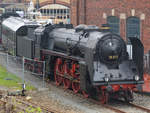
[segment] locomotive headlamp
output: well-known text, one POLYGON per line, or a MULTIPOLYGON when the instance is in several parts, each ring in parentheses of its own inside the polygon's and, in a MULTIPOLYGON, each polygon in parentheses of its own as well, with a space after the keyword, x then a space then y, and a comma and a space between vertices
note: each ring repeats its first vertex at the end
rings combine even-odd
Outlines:
POLYGON ((135 80, 138 81, 139 80, 139 76, 137 75, 135 75, 135 80))
POLYGON ((112 42, 109 42, 109 46, 112 46, 112 42))
POLYGON ((108 76, 107 78, 106 76, 104 79, 105 82, 108 82, 109 80, 108 76))

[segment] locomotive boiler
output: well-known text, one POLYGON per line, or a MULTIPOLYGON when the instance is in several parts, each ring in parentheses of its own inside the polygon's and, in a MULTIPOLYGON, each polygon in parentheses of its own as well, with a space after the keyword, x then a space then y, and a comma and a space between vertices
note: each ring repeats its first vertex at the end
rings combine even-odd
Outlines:
POLYGON ((40 54, 41 59, 47 61, 47 73, 53 73, 50 77, 51 79, 53 75, 57 85, 63 84, 65 88, 72 88, 75 93, 80 91, 87 97, 91 95, 100 99, 102 103, 107 102, 110 95, 117 98, 122 97, 127 101, 132 101, 133 99, 132 90, 139 85, 143 83, 143 46, 140 40, 134 37, 130 37, 130 44, 132 47, 132 58, 130 58, 127 49, 125 41, 119 35, 108 32, 104 32, 96 26, 92 26, 80 25, 74 28, 70 25, 59 25, 49 25, 44 27, 40 27, 35 30, 35 35, 39 41, 36 48, 39 44, 40 52, 39 49, 34 50, 36 51, 35 57, 39 57, 40 54))

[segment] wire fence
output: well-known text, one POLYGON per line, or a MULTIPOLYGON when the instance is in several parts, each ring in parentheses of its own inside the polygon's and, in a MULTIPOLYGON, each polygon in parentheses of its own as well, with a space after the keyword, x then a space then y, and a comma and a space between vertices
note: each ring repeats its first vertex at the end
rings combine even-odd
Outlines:
POLYGON ((20 78, 22 79, 22 84, 24 84, 26 80, 32 84, 32 81, 34 85, 38 81, 39 81, 39 85, 38 83, 37 87, 45 87, 45 61, 41 61, 27 58, 23 57, 19 57, 10 55, 6 53, 0 52, 0 65, 6 68, 8 72, 10 72, 14 74, 20 78), (34 80, 36 78, 39 80, 34 80))
POLYGON ((22 63, 23 69, 23 73, 28 72, 32 74, 32 75, 36 75, 38 77, 42 77, 43 81, 43 87, 45 87, 45 82, 44 84, 45 76, 45 61, 43 61, 35 60, 23 57, 23 65, 22 63))

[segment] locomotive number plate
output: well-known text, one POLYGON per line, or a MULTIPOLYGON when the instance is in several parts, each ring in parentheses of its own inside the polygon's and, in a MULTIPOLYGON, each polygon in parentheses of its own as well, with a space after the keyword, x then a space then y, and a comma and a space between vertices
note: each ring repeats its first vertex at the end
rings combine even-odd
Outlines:
POLYGON ((109 56, 110 61, 111 60, 115 60, 119 58, 118 57, 117 54, 116 56, 109 56))

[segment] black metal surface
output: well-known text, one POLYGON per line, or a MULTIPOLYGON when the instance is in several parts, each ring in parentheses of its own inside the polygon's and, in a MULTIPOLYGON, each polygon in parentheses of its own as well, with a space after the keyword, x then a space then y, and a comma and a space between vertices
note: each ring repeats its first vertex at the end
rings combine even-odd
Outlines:
POLYGON ((16 17, 20 17, 17 13, 11 12, 7 12, 0 15, 0 45, 2 42, 2 23, 4 19, 5 21, 5 19, 10 17, 11 16, 16 17))
POLYGON ((82 61, 82 63, 80 60, 79 64, 80 68, 79 70, 80 74, 80 86, 81 90, 83 90, 87 92, 88 89, 87 84, 88 84, 87 81, 88 83, 87 78, 88 74, 87 71, 87 67, 86 63, 82 61))
MULTIPOLYGON (((131 42, 133 47, 133 60, 128 58, 128 54, 126 48, 126 44, 124 40, 118 35, 107 32, 101 32, 99 28, 94 26, 84 26, 84 28, 78 27, 80 28, 73 29, 71 25, 66 25, 61 24, 57 25, 49 25, 42 27, 36 29, 28 26, 26 28, 27 34, 22 29, 21 34, 23 33, 23 31, 26 35, 20 35, 18 30, 17 33, 17 56, 24 56, 30 58, 39 58, 44 56, 42 55, 49 56, 46 64, 55 63, 55 61, 51 61, 59 57, 66 60, 71 60, 79 62, 80 67, 79 72, 80 70, 80 86, 82 90, 87 90, 87 84, 91 83, 93 86, 97 85, 120 84, 143 84, 142 76, 143 78, 143 46, 140 40, 134 39, 136 38, 131 38, 131 42), (140 75, 141 79, 136 81, 135 79, 135 75, 140 75), (105 77, 109 79, 108 81, 105 81, 105 77), (86 81, 88 77, 88 82, 86 81), (33 33, 34 30, 34 35, 33 33)), ((48 68, 50 67, 45 67, 48 68)), ((54 69, 49 69, 52 70, 54 69)))
POLYGON ((143 70, 144 64, 143 62, 144 58, 144 47, 141 41, 136 37, 131 37, 129 38, 133 47, 133 59, 134 61, 137 66, 138 70, 138 72, 141 78, 139 79, 143 79, 143 75, 144 69, 143 70))
MULTIPOLYGON (((41 44, 42 45, 47 45, 47 47, 40 46, 43 48, 47 48, 42 50, 42 53, 51 55, 52 56, 64 58, 70 60, 83 61, 86 63, 87 67, 86 69, 93 84, 97 84, 102 85, 107 84, 105 81, 106 76, 110 81, 117 81, 115 82, 109 82, 112 83, 118 84, 123 83, 129 84, 127 83, 136 84, 140 83, 136 81, 134 76, 139 75, 138 71, 142 68, 141 67, 137 69, 137 68, 141 62, 136 63, 132 60, 129 60, 129 59, 126 48, 126 44, 120 36, 118 35, 106 32, 101 32, 96 28, 95 30, 93 29, 90 30, 87 26, 82 26, 78 28, 74 29, 68 29, 64 27, 58 27, 50 25, 44 28, 41 33, 37 31, 37 33, 41 34, 41 44), (48 34, 48 37, 43 35, 48 34), (46 41, 43 41, 42 40, 46 40, 44 39, 47 38, 46 41), (132 82, 126 82, 128 81, 134 81, 132 82)), ((138 55, 134 54, 133 55, 135 60, 138 55)), ((142 50, 141 45, 138 49, 142 50)), ((142 59, 142 53, 141 56, 138 60, 142 59)), ((143 76, 141 72, 139 76, 143 76)), ((135 46, 133 43, 133 48, 135 48, 135 46)), ((140 82, 141 84, 143 81, 140 82)))
POLYGON ((118 35, 114 34, 109 34, 105 36, 104 35, 103 39, 98 42, 96 50, 98 54, 98 56, 101 62, 104 62, 106 64, 111 64, 109 65, 113 64, 111 65, 119 64, 123 59, 124 61, 124 57, 126 54, 126 47, 125 43, 122 38, 118 35))
POLYGON ((51 50, 46 50, 42 49, 41 52, 44 54, 52 55, 58 57, 60 57, 73 60, 78 61, 84 61, 84 59, 77 57, 73 56, 69 56, 66 54, 59 52, 58 52, 51 50))
POLYGON ((22 18, 12 17, 11 17, 3 21, 2 28, 2 39, 3 47, 7 49, 8 53, 12 55, 24 56, 25 54, 25 57, 32 58, 34 57, 34 42, 30 40, 34 40, 36 39, 34 33, 35 28, 39 26, 38 23, 30 21, 24 20, 22 18), (9 25, 5 23, 9 23, 11 25, 9 25), (18 38, 19 36, 19 40, 18 38), (14 26, 16 27, 13 27, 14 26))
POLYGON ((143 81, 129 81, 123 80, 125 81, 114 81, 108 82, 104 82, 98 81, 100 82, 96 81, 98 82, 93 82, 93 85, 96 86, 103 85, 107 85, 120 84, 120 85, 127 84, 143 84, 145 82, 143 81))
POLYGON ((23 56, 27 58, 32 58, 30 59, 34 58, 34 41, 25 36, 18 36, 17 39, 17 56, 23 56))

